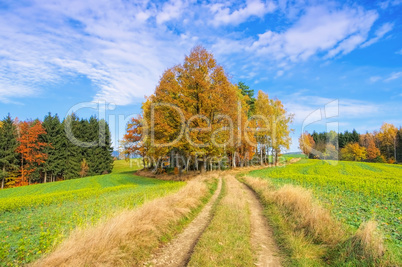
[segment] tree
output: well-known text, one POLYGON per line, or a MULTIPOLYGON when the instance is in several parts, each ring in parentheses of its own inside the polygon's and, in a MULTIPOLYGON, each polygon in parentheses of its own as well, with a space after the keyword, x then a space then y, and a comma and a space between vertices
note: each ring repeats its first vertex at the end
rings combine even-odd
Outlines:
POLYGON ((84 159, 86 158, 84 158, 81 163, 80 177, 82 178, 86 176, 87 176, 88 171, 89 169, 87 161, 84 159))
POLYGON ((269 150, 271 150, 272 158, 275 164, 277 163, 279 155, 283 149, 288 149, 291 141, 289 135, 292 130, 289 126, 293 119, 293 114, 287 114, 281 101, 277 99, 269 99, 268 95, 261 91, 258 92, 258 97, 255 103, 255 114, 257 126, 256 139, 259 144, 261 161, 261 165, 263 162, 263 158, 267 158, 269 150))
MULTIPOLYGON (((142 112, 141 116, 132 120, 127 126, 127 132, 122 143, 128 153, 134 153, 145 158, 152 158, 151 167, 155 162, 157 171, 163 167, 160 160, 169 156, 171 167, 177 167, 178 173, 181 173, 182 168, 200 170, 212 169, 212 159, 221 158, 231 162, 231 167, 242 166, 251 161, 257 149, 266 157, 270 150, 276 160, 281 150, 290 146, 289 125, 293 117, 287 114, 280 100, 271 100, 261 92, 256 101, 253 96, 253 90, 240 81, 237 86, 231 83, 222 66, 218 65, 212 54, 200 46, 196 46, 185 59, 184 63, 173 67, 164 72, 156 88, 155 93, 146 99, 142 106, 142 112), (254 114, 267 119, 260 120, 254 114), (254 129, 265 129, 263 133, 254 129), (260 108, 257 114, 257 102, 260 108)), ((261 163, 267 163, 263 157, 261 163)))
POLYGON ((48 146, 48 144, 40 141, 39 136, 46 134, 46 132, 42 125, 41 121, 35 120, 37 121, 25 121, 19 123, 19 128, 20 136, 18 139, 19 145, 15 152, 20 153, 21 157, 21 161, 20 178, 19 185, 25 185, 31 183, 31 175, 36 169, 36 165, 41 165, 47 159, 47 155, 43 151, 44 147, 48 146))
POLYGON ((397 142, 396 140, 397 145, 396 150, 397 151, 396 156, 397 156, 396 159, 397 162, 401 162, 402 160, 402 127, 400 127, 398 131, 397 138, 397 142))
POLYGON ((71 179, 79 177, 80 166, 82 159, 82 149, 78 145, 73 143, 68 137, 65 132, 66 127, 71 127, 71 131, 75 138, 79 138, 80 134, 80 125, 79 118, 74 114, 67 116, 63 121, 62 126, 64 130, 64 137, 62 141, 62 145, 64 148, 63 152, 64 164, 62 171, 62 176, 66 179, 71 179))
POLYGON ((135 118, 132 118, 128 124, 126 129, 126 133, 123 138, 123 142, 122 143, 124 147, 123 150, 126 158, 130 158, 131 155, 137 155, 142 157, 144 167, 146 166, 145 162, 145 158, 147 150, 147 146, 145 146, 143 138, 144 138, 144 134, 143 119, 141 115, 139 115, 135 118))
POLYGON ((56 177, 61 175, 63 170, 63 166, 65 162, 64 153, 65 146, 63 146, 65 137, 65 133, 59 118, 57 114, 53 117, 50 112, 48 115, 46 115, 42 124, 46 132, 46 134, 40 136, 41 141, 48 144, 47 146, 43 148, 43 152, 47 155, 47 160, 42 165, 40 169, 43 174, 43 181, 45 184, 48 180, 53 181, 56 177))
POLYGON ((360 142, 359 140, 360 145, 365 147, 367 152, 367 160, 370 161, 377 161, 378 158, 381 154, 379 148, 377 148, 375 142, 375 138, 373 134, 367 133, 365 134, 360 135, 360 142))
POLYGON ((13 177, 15 173, 18 169, 18 154, 16 150, 18 146, 17 135, 17 128, 9 114, 0 124, 0 170, 1 188, 3 189, 7 184, 15 182, 13 177))
POLYGON ((383 123, 379 132, 378 137, 382 145, 386 148, 387 154, 387 159, 390 160, 391 158, 391 150, 393 150, 393 157, 395 161, 396 159, 396 155, 397 135, 398 129, 392 124, 387 123, 383 123))
MULTIPOLYGON (((176 157, 183 156, 189 159, 193 156, 198 155, 205 157, 218 157, 228 152, 234 154, 237 144, 230 137, 230 130, 237 132, 241 130, 230 124, 236 121, 239 96, 239 89, 230 82, 222 66, 218 65, 212 55, 202 47, 198 46, 191 50, 190 55, 186 56, 183 64, 171 68, 164 72, 153 95, 147 99, 143 106, 143 116, 148 127, 153 126, 145 142, 154 141, 147 154, 155 158, 160 158, 171 152, 175 153, 176 157)), ((187 169, 190 163, 183 164, 176 161, 179 171, 184 164, 187 169)))
POLYGON ((341 149, 341 156, 343 160, 354 161, 362 161, 366 159, 366 148, 361 146, 357 143, 350 143, 346 145, 345 148, 341 149))
POLYGON ((241 93, 243 96, 247 96, 246 103, 247 103, 249 107, 248 112, 248 117, 249 117, 254 113, 255 109, 255 104, 256 100, 254 97, 254 90, 252 89, 250 89, 250 87, 246 85, 242 82, 241 81, 238 83, 238 87, 241 91, 241 93))
POLYGON ((311 153, 315 146, 315 142, 312 136, 307 132, 306 132, 302 134, 299 139, 299 148, 303 151, 301 152, 309 157, 311 157, 311 153))

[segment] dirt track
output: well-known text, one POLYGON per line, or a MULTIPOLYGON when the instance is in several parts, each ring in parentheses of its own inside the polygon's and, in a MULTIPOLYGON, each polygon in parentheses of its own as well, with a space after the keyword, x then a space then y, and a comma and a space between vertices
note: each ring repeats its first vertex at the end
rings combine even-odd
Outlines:
POLYGON ((212 215, 212 209, 214 204, 217 200, 222 188, 222 181, 223 180, 219 179, 218 187, 208 203, 204 207, 203 209, 198 215, 188 226, 185 230, 169 243, 154 255, 152 259, 143 266, 156 266, 165 267, 167 266, 172 267, 185 266, 191 256, 192 251, 198 240, 209 223, 211 219, 212 215))
MULTIPOLYGON (((144 266, 166 266, 173 267, 186 266, 190 258, 194 248, 203 232, 206 229, 212 218, 212 209, 217 200, 222 188, 222 182, 220 178, 217 190, 209 201, 205 206, 198 216, 193 220, 185 230, 169 243, 158 251, 144 266)), ((251 243, 257 259, 256 266, 273 266, 271 267, 281 266, 278 254, 278 249, 272 237, 272 231, 267 224, 266 219, 263 215, 263 208, 254 192, 246 186, 238 181, 232 175, 225 178, 231 185, 237 187, 245 193, 240 195, 245 198, 244 201, 248 202, 248 206, 250 210, 251 231, 251 243)))
POLYGON ((263 208, 261 204, 257 198, 254 192, 245 185, 241 184, 246 192, 247 200, 249 202, 251 222, 252 234, 252 245, 256 252, 257 258, 258 259, 256 265, 259 266, 281 266, 280 261, 278 254, 278 249, 273 239, 273 234, 271 229, 267 224, 266 219, 263 214, 263 208))

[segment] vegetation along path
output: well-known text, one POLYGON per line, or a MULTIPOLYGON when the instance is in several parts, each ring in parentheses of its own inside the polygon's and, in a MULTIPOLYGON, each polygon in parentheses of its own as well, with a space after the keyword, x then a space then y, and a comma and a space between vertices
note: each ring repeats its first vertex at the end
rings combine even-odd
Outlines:
POLYGON ((165 246, 161 248, 145 266, 185 266, 188 261, 194 247, 204 230, 208 225, 211 219, 213 207, 216 202, 221 191, 222 185, 222 179, 219 179, 218 187, 214 194, 210 200, 199 214, 189 225, 184 231, 173 240, 165 246))
POLYGON ((219 183, 218 188, 209 202, 193 222, 176 238, 158 251, 144 266, 223 266, 228 263, 243 266, 255 265, 260 266, 281 266, 278 255, 278 249, 272 237, 272 233, 263 214, 263 208, 254 193, 246 186, 235 179, 233 175, 227 175, 219 183), (219 201, 219 195, 223 197, 219 201))

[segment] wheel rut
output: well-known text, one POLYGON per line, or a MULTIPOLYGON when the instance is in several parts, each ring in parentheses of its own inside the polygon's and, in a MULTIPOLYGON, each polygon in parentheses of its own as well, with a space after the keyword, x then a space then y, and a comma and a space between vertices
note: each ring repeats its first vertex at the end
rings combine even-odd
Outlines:
POLYGON ((253 248, 256 252, 257 258, 256 266, 273 267, 281 266, 279 254, 279 250, 273 238, 273 232, 267 223, 267 221, 263 214, 263 207, 256 195, 251 189, 244 184, 237 181, 244 189, 246 193, 245 195, 249 204, 250 211, 251 229, 251 241, 253 248))
POLYGON ((190 258, 195 245, 202 234, 211 221, 213 207, 217 200, 222 189, 222 179, 219 178, 218 186, 212 197, 197 216, 184 230, 184 231, 154 254, 151 259, 142 266, 169 267, 173 267, 186 266, 186 265, 190 258))

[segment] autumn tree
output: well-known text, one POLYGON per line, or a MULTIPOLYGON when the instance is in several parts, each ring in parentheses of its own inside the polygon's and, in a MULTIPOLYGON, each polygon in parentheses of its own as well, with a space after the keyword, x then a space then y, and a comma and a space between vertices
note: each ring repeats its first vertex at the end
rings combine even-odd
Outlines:
POLYGON ((19 185, 25 185, 31 183, 31 174, 36 170, 36 166, 44 163, 47 158, 47 154, 42 151, 44 147, 48 146, 48 144, 40 141, 39 136, 46 134, 46 132, 42 125, 41 121, 35 120, 37 121, 24 121, 19 123, 19 130, 20 136, 18 139, 19 145, 15 152, 20 153, 21 159, 20 178, 19 185))
POLYGON ((366 153, 367 155, 366 148, 361 146, 357 143, 350 143, 345 146, 345 147, 341 149, 341 156, 343 160, 352 161, 362 161, 366 159, 366 153))
POLYGON ((135 118, 128 124, 127 131, 122 144, 128 146, 127 152, 154 159, 151 163, 156 165, 157 169, 162 167, 160 160, 169 156, 172 167, 177 167, 179 173, 190 168, 198 170, 212 169, 212 159, 226 159, 232 167, 243 166, 249 163, 257 150, 262 151, 264 155, 268 155, 268 150, 277 157, 281 150, 289 147, 290 140, 289 136, 291 117, 287 114, 280 100, 272 100, 260 94, 260 115, 255 114, 258 100, 255 100, 253 90, 240 81, 237 85, 231 83, 223 67, 217 64, 212 54, 198 45, 186 56, 183 64, 176 65, 164 72, 157 86, 154 94, 147 98, 143 104, 141 117, 135 118), (265 126, 257 119, 265 116, 265 126), (265 132, 258 132, 254 129, 271 129, 265 132), (266 111, 262 103, 268 103, 266 111))
POLYGON ((303 151, 301 152, 309 157, 311 157, 312 150, 313 150, 315 146, 315 142, 312 136, 307 132, 306 132, 302 134, 299 139, 299 148, 303 151))
MULTIPOLYGON (((195 156, 208 157, 220 156, 227 152, 234 154, 236 149, 235 141, 232 137, 234 132, 241 130, 233 125, 237 120, 238 97, 240 93, 237 87, 231 84, 222 66, 217 64, 212 55, 203 48, 197 45, 185 59, 184 63, 171 68, 164 72, 154 93, 143 105, 144 118, 150 128, 150 139, 152 146, 148 153, 157 158, 167 155, 170 150, 188 159, 195 156)), ((180 169, 182 164, 188 169, 189 162, 178 164, 180 169)))
POLYGON ((129 158, 133 155, 137 155, 142 157, 143 162, 143 166, 146 166, 145 158, 147 150, 147 147, 143 139, 146 134, 144 131, 146 130, 143 124, 144 120, 140 114, 136 117, 131 119, 131 120, 128 124, 126 129, 126 133, 123 138, 123 151, 126 157, 129 158))
POLYGON ((370 161, 377 161, 381 154, 379 148, 378 149, 375 143, 375 137, 374 135, 370 133, 367 133, 365 134, 360 135, 360 142, 359 140, 360 145, 365 147, 367 152, 367 160, 370 161))
POLYGON ((385 147, 387 158, 389 161, 391 158, 391 151, 393 151, 393 159, 396 160, 396 156, 397 136, 398 129, 392 124, 387 123, 383 123, 381 127, 380 131, 378 134, 378 138, 380 141, 382 146, 385 147))
POLYGON ((89 169, 89 167, 87 162, 85 158, 81 161, 81 165, 80 176, 81 178, 87 176, 89 169))

